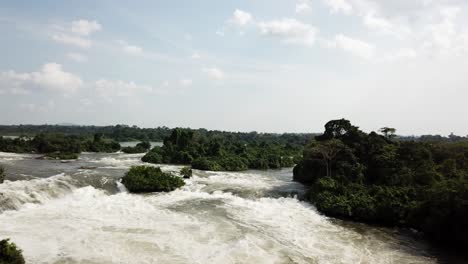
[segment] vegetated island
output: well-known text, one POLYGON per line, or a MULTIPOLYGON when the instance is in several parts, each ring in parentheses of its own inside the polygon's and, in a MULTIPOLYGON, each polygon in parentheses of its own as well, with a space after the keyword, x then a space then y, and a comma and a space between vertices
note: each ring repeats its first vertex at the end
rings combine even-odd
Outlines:
POLYGON ((466 249, 468 245, 468 140, 418 142, 396 140, 394 134, 395 128, 381 128, 382 135, 372 132, 368 134, 361 131, 346 119, 328 121, 323 135, 318 136, 305 147, 302 160, 294 169, 294 180, 311 186, 307 199, 315 205, 319 211, 331 216, 382 225, 407 227, 422 231, 426 236, 435 241, 466 249))
POLYGON ((248 134, 244 134, 244 137, 238 138, 229 133, 223 134, 217 134, 213 136, 205 135, 190 129, 175 128, 170 135, 164 139, 164 143, 162 147, 156 146, 142 158, 143 162, 158 164, 190 164, 194 169, 214 171, 241 171, 249 169, 278 169, 284 167, 292 167, 301 160, 303 147, 302 142, 307 141, 303 135, 296 135, 298 136, 284 134, 274 139, 269 138, 265 140, 255 134, 251 137, 247 137, 248 134))

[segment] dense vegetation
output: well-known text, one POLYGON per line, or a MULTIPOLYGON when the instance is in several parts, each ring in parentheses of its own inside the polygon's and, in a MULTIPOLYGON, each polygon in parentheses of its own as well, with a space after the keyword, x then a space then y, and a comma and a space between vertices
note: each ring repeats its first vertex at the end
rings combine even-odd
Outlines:
POLYGON ((180 175, 184 177, 182 178, 188 179, 192 177, 193 173, 191 168, 189 167, 183 167, 180 171, 180 175))
POLYGON ((4 152, 25 153, 38 153, 49 154, 58 157, 62 156, 64 157, 73 154, 81 153, 82 151, 95 152, 115 152, 121 149, 120 144, 112 140, 106 138, 101 134, 95 134, 92 138, 83 136, 58 134, 39 134, 31 139, 26 137, 8 138, 0 137, 0 151, 4 152))
POLYGON ((148 192, 167 192, 183 186, 185 184, 183 180, 179 177, 173 175, 169 173, 162 172, 159 167, 141 166, 135 166, 130 169, 122 179, 122 184, 131 192, 137 193, 148 192))
POLYGON ((165 138, 163 146, 154 148, 142 158, 142 161, 157 164, 163 163, 176 164, 191 164, 193 168, 202 170, 221 171, 240 171, 250 169, 275 169, 283 167, 292 167, 296 162, 300 160, 302 149, 301 143, 307 141, 306 136, 300 135, 284 134, 274 138, 258 136, 253 136, 249 137, 248 134, 222 133, 200 133, 194 130, 177 128, 173 130, 170 136, 165 138))
POLYGON ((361 131, 346 119, 329 121, 325 126, 324 134, 316 137, 304 150, 303 159, 294 169, 294 180, 311 185, 308 198, 316 205, 317 209, 329 215, 378 224, 404 226, 420 230, 436 241, 461 246, 468 246, 468 141, 440 141, 432 142, 398 141, 394 140, 394 129, 382 128, 382 136, 374 132, 367 134, 361 131))
POLYGON ((0 167, 0 184, 3 183, 6 177, 5 169, 1 166, 0 167))
POLYGON ((22 264, 26 263, 22 255, 22 251, 19 249, 17 247, 14 243, 9 242, 8 238, 0 241, 0 264, 22 264))
POLYGON ((126 147, 122 148, 122 152, 130 154, 139 153, 145 153, 149 151, 151 147, 151 146, 150 142, 146 141, 145 141, 137 144, 136 146, 132 147, 126 147))
MULTIPOLYGON (((147 128, 140 128, 136 126, 119 125, 113 126, 88 126, 66 125, 14 125, 8 126, 4 125, 0 125, 0 135, 7 136, 24 136, 33 137, 40 134, 59 134, 81 136, 91 138, 96 134, 101 134, 106 138, 114 140, 118 142, 129 141, 163 141, 166 137, 170 136, 173 130, 167 127, 147 128)), ((196 129, 195 132, 200 135, 206 137, 230 137, 232 140, 250 142, 255 141, 263 141, 268 142, 275 141, 283 144, 292 140, 296 142, 305 142, 304 139, 309 138, 311 134, 286 134, 264 133, 251 132, 247 133, 241 132, 237 132, 215 131, 203 129, 196 129)))

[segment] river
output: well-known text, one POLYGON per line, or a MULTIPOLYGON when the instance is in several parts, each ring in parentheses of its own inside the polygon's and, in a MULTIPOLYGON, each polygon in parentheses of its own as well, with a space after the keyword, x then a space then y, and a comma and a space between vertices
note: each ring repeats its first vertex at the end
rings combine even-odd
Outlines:
MULTIPOLYGON (((6 183, 0 185, 0 238, 10 238, 21 248, 28 263, 257 263, 448 263, 448 261, 428 245, 411 235, 409 231, 373 227, 362 224, 344 222, 326 217, 318 213, 313 206, 296 198, 304 192, 304 186, 292 181, 292 169, 237 172, 203 172, 195 170, 193 179, 186 180, 186 186, 170 193, 130 194, 118 181, 131 166, 141 164, 141 154, 104 154, 82 153, 79 160, 66 163, 36 159, 39 155, 0 153, 0 164, 6 168, 8 174, 6 183)), ((162 165, 162 170, 178 172, 181 167, 162 165)))

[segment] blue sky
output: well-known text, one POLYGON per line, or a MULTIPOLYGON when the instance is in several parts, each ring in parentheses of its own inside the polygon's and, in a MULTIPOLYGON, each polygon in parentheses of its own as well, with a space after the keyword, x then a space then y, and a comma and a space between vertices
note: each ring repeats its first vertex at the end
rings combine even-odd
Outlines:
POLYGON ((0 2, 0 56, 0 124, 34 123, 69 123, 103 125, 121 123, 146 127, 174 126, 242 131, 295 132, 322 132, 323 123, 331 119, 345 117, 368 132, 383 126, 396 127, 401 134, 449 133, 468 134, 468 123, 460 122, 468 113, 465 101, 468 96, 468 2, 461 0, 330 0, 160 1, 32 1, 17 0, 0 2))

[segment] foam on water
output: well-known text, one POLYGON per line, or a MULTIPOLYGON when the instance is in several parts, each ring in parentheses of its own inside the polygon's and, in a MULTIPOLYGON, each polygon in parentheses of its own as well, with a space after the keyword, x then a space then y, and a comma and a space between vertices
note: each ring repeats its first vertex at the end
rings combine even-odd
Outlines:
POLYGON ((6 181, 2 184, 0 184, 0 211, 18 209, 23 205, 29 203, 43 203, 51 199, 63 196, 70 193, 73 188, 74 190, 74 180, 70 177, 64 174, 60 174, 47 178, 35 179, 27 181, 6 181))

